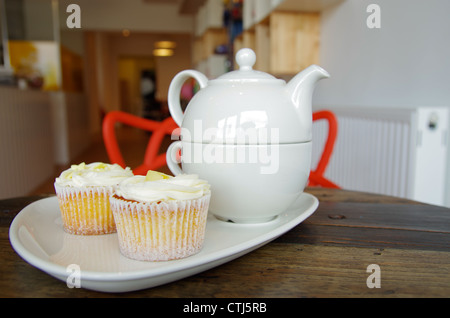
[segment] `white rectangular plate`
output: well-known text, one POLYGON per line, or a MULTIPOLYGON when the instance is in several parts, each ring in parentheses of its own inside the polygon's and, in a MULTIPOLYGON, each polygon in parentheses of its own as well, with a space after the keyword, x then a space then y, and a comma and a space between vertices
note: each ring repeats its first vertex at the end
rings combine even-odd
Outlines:
POLYGON ((119 251, 117 234, 111 234, 95 236, 83 236, 68 234, 63 230, 60 212, 56 196, 34 202, 23 209, 12 222, 9 233, 11 245, 20 256, 31 265, 65 282, 73 272, 74 268, 80 268, 80 282, 82 288, 105 292, 124 292, 145 289, 178 280, 212 268, 241 256, 269 242, 290 230, 310 216, 317 208, 319 203, 316 197, 307 193, 302 193, 290 209, 269 222, 257 224, 238 224, 221 221, 210 215, 208 217, 204 245, 200 252, 184 259, 161 262, 148 262, 132 260, 125 257, 119 251))

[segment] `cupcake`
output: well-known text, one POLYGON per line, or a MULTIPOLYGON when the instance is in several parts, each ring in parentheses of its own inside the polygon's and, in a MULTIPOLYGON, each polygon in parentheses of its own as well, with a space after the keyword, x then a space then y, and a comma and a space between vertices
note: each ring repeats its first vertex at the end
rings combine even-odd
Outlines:
POLYGON ((116 232, 116 228, 113 215, 110 208, 109 198, 114 192, 118 184, 125 179, 134 176, 129 167, 123 168, 116 164, 108 164, 96 162, 89 164, 82 163, 78 165, 72 165, 70 169, 65 170, 61 174, 55 181, 54 185, 61 212, 64 230, 69 233, 80 235, 95 235, 112 233, 116 232))
POLYGON ((201 250, 204 239, 207 215, 210 198, 210 185, 205 181, 200 179, 195 175, 179 175, 174 177, 150 170, 146 176, 135 176, 121 182, 111 200, 111 207, 116 223, 120 250, 123 255, 132 259, 147 261, 163 261, 184 258, 197 253, 201 250))

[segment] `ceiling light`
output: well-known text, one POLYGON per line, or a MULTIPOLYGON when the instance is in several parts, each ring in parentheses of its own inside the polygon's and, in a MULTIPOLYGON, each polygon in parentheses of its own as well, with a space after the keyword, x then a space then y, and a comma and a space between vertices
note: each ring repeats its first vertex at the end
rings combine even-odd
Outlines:
POLYGON ((174 53, 175 52, 171 49, 162 48, 158 48, 153 50, 153 55, 156 56, 172 56, 174 53))

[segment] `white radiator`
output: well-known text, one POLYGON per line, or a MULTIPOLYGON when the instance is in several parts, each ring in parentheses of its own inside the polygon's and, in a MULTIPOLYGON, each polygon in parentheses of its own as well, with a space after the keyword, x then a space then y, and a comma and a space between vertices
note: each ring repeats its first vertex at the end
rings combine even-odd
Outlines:
MULTIPOLYGON (((437 205, 445 205, 447 168, 449 108, 424 107, 409 109, 402 108, 356 107, 341 107, 329 109, 338 117, 338 135, 333 154, 326 171, 325 176, 345 189, 396 196, 437 205)), ((323 146, 327 132, 327 124, 319 121, 313 125, 313 166, 317 162, 323 146)))

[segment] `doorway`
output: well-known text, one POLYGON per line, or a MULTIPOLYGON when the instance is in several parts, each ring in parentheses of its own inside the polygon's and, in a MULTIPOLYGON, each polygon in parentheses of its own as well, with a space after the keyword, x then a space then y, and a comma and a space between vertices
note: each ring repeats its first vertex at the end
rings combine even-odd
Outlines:
POLYGON ((155 68, 155 60, 153 56, 120 56, 118 60, 119 93, 120 99, 120 110, 139 116, 151 119, 159 120, 162 115, 160 102, 156 100, 157 82, 155 68))

